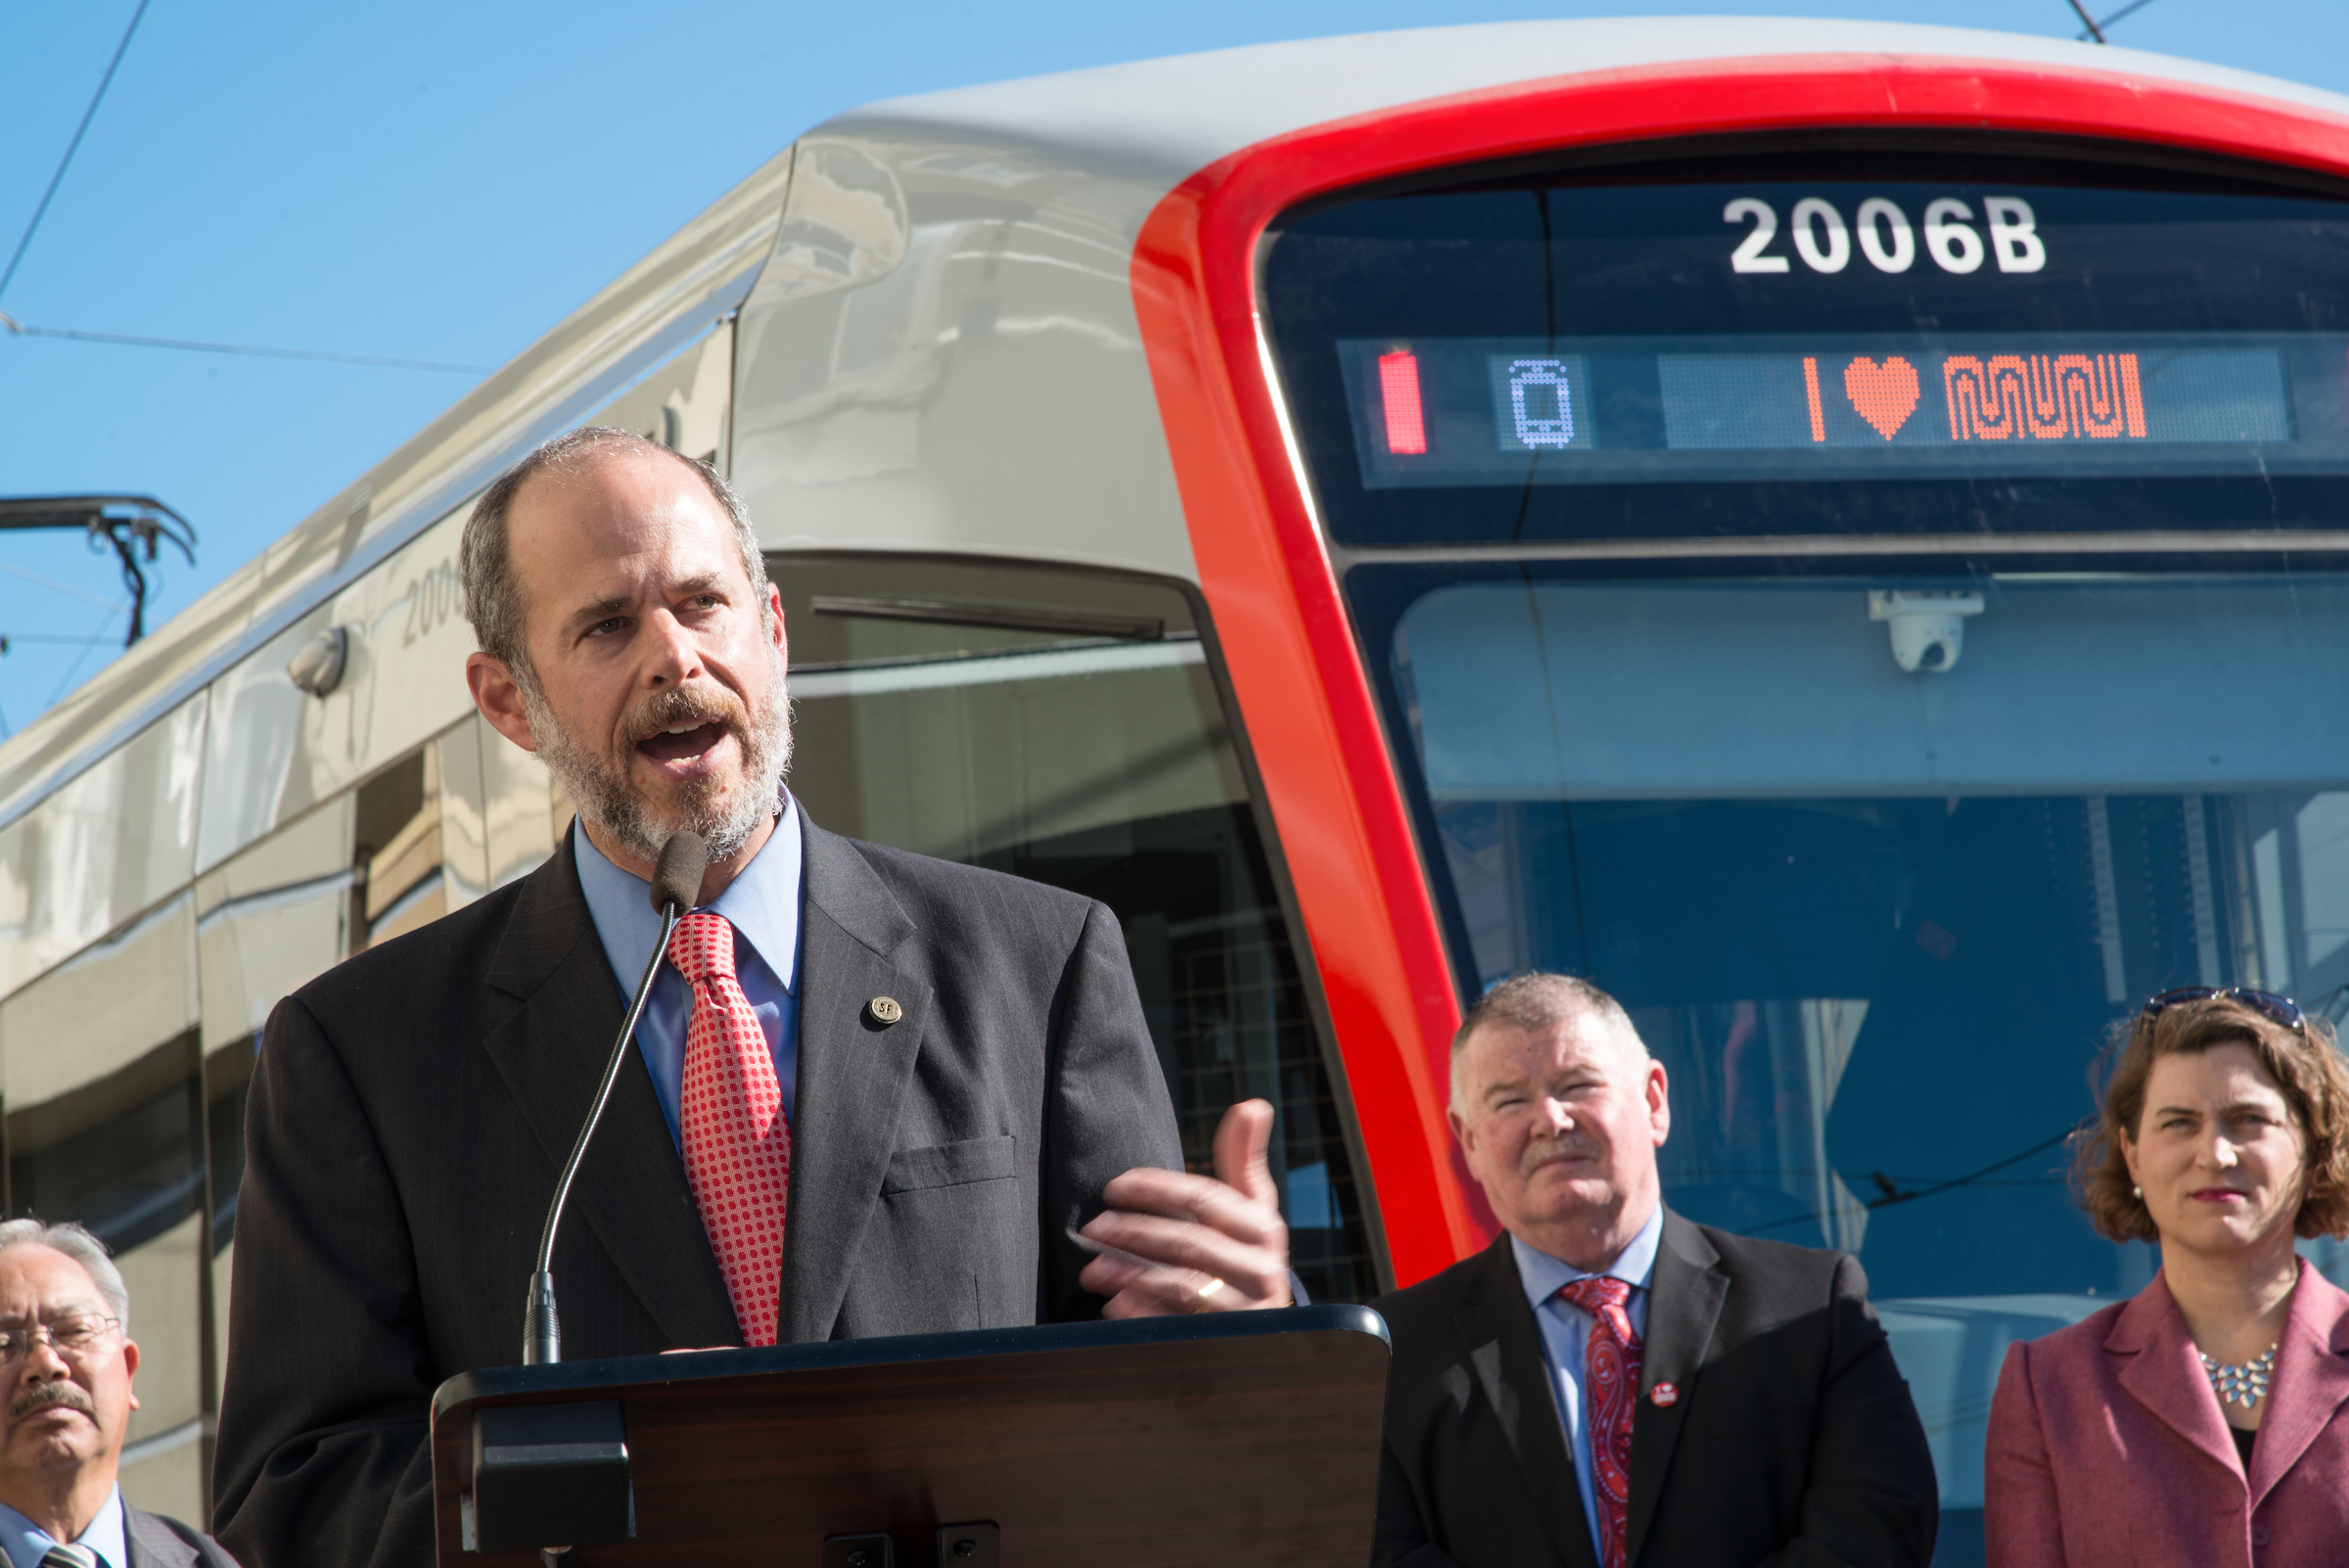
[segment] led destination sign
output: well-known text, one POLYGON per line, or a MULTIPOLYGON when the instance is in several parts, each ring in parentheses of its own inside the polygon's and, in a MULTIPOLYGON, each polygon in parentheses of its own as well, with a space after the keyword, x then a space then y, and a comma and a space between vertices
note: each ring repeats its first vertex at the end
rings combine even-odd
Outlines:
POLYGON ((2339 469, 2349 464, 2342 342, 2302 336, 2266 341, 1954 335, 1936 340, 1589 340, 1552 345, 1494 340, 1340 341, 1364 484, 1368 485, 1632 483, 1806 473, 1821 477, 2018 473, 2232 472, 2238 467, 2339 469))
POLYGON ((1912 447, 2005 442, 2146 442, 2163 445, 2289 441, 2290 404, 2276 349, 2136 352, 1749 355, 1659 355, 1657 361, 1668 446, 1677 449, 1770 449, 1805 446, 1912 447))

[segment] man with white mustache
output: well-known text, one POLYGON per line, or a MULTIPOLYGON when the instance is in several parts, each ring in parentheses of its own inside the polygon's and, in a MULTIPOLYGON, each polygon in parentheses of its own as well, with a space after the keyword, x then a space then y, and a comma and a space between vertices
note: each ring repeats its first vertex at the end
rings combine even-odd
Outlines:
POLYGON ((784 616, 742 505, 714 470, 623 432, 586 429, 541 446, 486 491, 464 530, 462 574, 478 643, 464 673, 485 721, 545 761, 578 814, 554 858, 527 878, 314 980, 272 1013, 252 1090, 214 1496, 221 1536, 254 1568, 434 1560, 427 1411, 434 1389, 454 1372, 517 1361, 538 1222, 662 927, 647 895, 663 844, 688 828, 710 848, 696 907, 680 924, 576 1186, 552 1265, 568 1359, 1288 1305, 1287 1241, 1265 1158, 1271 1109, 1259 1100, 1233 1107, 1216 1140, 1218 1179, 1183 1174, 1177 1129, 1114 915, 1102 904, 1036 884, 824 832, 781 788, 791 754, 784 616))
POLYGON ((1377 1568, 1750 1568, 1759 1563, 1921 1568, 1931 1560, 1937 1516, 1936 1480, 1923 1432, 1854 1258, 1694 1225, 1663 1205, 1655 1153, 1670 1133, 1669 1081, 1620 1003, 1575 977, 1532 973, 1499 983, 1472 1007, 1453 1040, 1450 1125, 1503 1231, 1484 1252, 1373 1305, 1388 1320, 1393 1344, 1373 1560, 1377 1568))
POLYGON ((130 1412, 140 1405, 132 1386, 141 1355, 128 1334, 129 1300, 125 1285, 102 1242, 81 1225, 19 1218, 0 1224, 0 1561, 18 1568, 236 1568, 212 1539, 179 1522, 127 1504, 116 1482, 130 1412))

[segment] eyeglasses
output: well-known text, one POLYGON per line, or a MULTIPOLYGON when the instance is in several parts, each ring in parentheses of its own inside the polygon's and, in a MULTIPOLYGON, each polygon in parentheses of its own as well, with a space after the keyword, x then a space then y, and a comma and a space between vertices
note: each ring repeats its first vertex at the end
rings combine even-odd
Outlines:
POLYGON ((87 1315, 63 1318, 45 1325, 0 1324, 0 1366, 14 1365, 29 1354, 33 1344, 45 1338, 61 1356, 78 1357, 90 1351, 111 1331, 119 1327, 120 1319, 110 1316, 87 1315))
POLYGON ((2291 998, 2259 990, 2240 988, 2188 987, 2164 992, 2153 996, 2144 1003, 2141 1016, 2152 1018, 2177 1005, 2211 999, 2224 999, 2237 1002, 2279 1025, 2305 1036, 2305 1019, 2301 1009, 2291 998))

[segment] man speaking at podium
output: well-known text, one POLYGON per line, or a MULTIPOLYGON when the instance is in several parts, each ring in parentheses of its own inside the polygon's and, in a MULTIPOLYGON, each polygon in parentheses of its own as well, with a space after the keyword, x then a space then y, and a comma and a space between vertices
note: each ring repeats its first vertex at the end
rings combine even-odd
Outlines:
POLYGON ((569 1359, 1287 1304, 1286 1240, 1264 1161, 1269 1107, 1235 1106, 1217 1136, 1217 1179, 1183 1175, 1176 1127, 1114 916, 1105 906, 1042 885, 836 837, 807 819, 780 788, 790 754, 782 611, 739 501, 713 471, 624 433, 587 429, 543 445, 489 488, 469 521, 462 548, 467 611, 481 646, 465 672, 486 721, 544 760, 579 813, 554 858, 525 879, 320 977, 271 1014, 251 1096, 215 1487, 217 1534, 250 1568, 431 1563, 436 1556, 427 1417, 434 1388, 458 1371, 520 1361, 534 1248, 553 1189, 662 930, 647 890, 664 843, 680 828, 702 835, 711 856, 576 1180, 551 1265, 569 1359))

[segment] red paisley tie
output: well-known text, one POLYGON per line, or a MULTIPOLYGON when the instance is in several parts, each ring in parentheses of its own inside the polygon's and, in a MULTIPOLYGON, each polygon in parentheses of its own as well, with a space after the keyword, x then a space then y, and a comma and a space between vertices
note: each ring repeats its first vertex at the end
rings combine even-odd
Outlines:
POLYGON ((1561 1286, 1559 1297, 1590 1315, 1594 1322, 1588 1336, 1583 1401, 1589 1449, 1596 1516, 1601 1527, 1602 1568, 1627 1568, 1627 1508, 1634 1418, 1640 1374, 1641 1341, 1632 1325, 1626 1308, 1632 1287, 1620 1278, 1591 1275, 1561 1286))
POLYGON ((694 988, 681 1082, 680 1120, 686 1172, 747 1345, 771 1346, 776 1339, 792 1138, 771 1055, 758 1017, 738 982, 734 962, 734 929, 722 915, 699 909, 680 918, 668 946, 669 960, 694 988))

